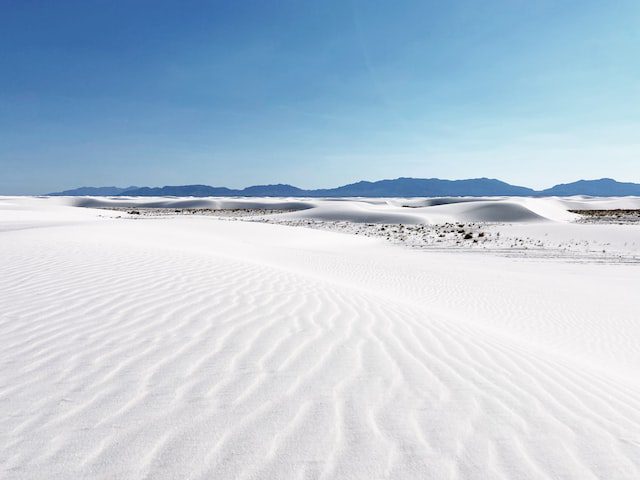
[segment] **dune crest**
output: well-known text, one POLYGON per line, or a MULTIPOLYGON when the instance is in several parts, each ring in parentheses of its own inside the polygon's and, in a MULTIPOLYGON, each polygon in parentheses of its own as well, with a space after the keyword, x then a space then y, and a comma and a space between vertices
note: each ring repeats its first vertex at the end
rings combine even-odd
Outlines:
POLYGON ((524 223, 546 221, 563 222, 575 220, 578 216, 568 210, 617 209, 640 209, 640 197, 605 198, 579 197, 449 197, 420 199, 326 198, 247 198, 201 197, 195 198, 173 197, 53 197, 45 200, 55 204, 93 208, 135 207, 142 208, 197 208, 220 209, 264 209, 285 211, 283 218, 357 222, 362 223, 404 223, 409 224, 454 222, 458 221, 524 223))

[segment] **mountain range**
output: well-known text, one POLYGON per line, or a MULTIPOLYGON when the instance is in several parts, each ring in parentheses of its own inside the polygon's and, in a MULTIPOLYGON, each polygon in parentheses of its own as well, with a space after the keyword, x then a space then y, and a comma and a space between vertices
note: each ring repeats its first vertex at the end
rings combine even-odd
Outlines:
POLYGON ((505 182, 495 179, 484 178, 457 180, 407 178, 374 181, 362 181, 334 188, 307 190, 285 184, 251 186, 243 189, 233 189, 203 185, 192 185, 153 187, 84 187, 47 194, 53 196, 192 196, 196 197, 217 196, 270 197, 428 197, 451 196, 570 196, 577 195, 600 196, 640 196, 640 184, 619 182, 608 178, 593 180, 580 180, 572 183, 560 184, 544 190, 535 190, 527 187, 511 185, 505 182))

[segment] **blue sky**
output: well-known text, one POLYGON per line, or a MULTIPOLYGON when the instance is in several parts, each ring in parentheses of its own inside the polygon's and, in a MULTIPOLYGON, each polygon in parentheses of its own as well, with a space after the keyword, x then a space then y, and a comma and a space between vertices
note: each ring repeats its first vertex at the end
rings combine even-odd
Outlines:
POLYGON ((155 185, 201 183, 233 187, 280 182, 307 188, 334 186, 362 179, 372 180, 402 176, 456 178, 487 176, 538 188, 581 178, 609 177, 640 182, 640 1, 624 1, 350 1, 64 1, 4 0, 0 4, 0 194, 40 193, 83 185, 155 185))

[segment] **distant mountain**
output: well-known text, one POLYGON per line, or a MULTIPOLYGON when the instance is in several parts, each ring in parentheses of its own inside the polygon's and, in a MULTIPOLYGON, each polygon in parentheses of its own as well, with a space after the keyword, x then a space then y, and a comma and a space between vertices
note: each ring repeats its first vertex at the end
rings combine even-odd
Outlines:
POLYGON ((551 188, 539 192, 539 195, 550 196, 571 196, 576 195, 599 196, 640 196, 640 184, 618 182, 609 178, 594 180, 582 180, 571 183, 557 185, 551 188))
POLYGON ((240 195, 247 196, 305 196, 305 191, 297 187, 286 184, 278 184, 274 185, 261 185, 248 187, 240 191, 240 195))
POLYGON ((238 195, 237 190, 232 190, 225 187, 215 187, 204 185, 186 185, 182 186, 147 187, 123 190, 119 195, 130 196, 192 196, 196 197, 219 196, 233 196, 238 195))
POLYGON ((251 196, 255 197, 270 196, 305 196, 305 191, 290 185, 278 184, 276 185, 261 185, 248 187, 241 190, 222 187, 215 187, 203 185, 168 186, 151 188, 145 187, 127 190, 120 193, 120 195, 133 196, 192 196, 196 197, 217 196, 251 196))
POLYGON ((454 180, 400 178, 393 180, 383 180, 375 182, 364 181, 330 189, 305 190, 286 184, 252 186, 239 190, 233 190, 220 187, 211 187, 203 185, 177 186, 168 186, 156 188, 146 187, 122 192, 121 195, 134 196, 285 196, 312 197, 332 197, 336 196, 347 197, 400 197, 423 196, 518 196, 534 195, 535 191, 526 187, 513 186, 498 180, 484 178, 467 180, 454 180))
POLYGON ((134 186, 126 187, 124 188, 112 186, 106 187, 82 187, 70 190, 59 192, 49 193, 48 196, 115 196, 120 194, 125 191, 129 190, 138 189, 138 187, 134 186))
POLYGON ((445 180, 434 178, 429 179, 399 178, 392 180, 384 180, 373 182, 363 181, 332 189, 314 190, 310 192, 313 196, 352 196, 375 197, 426 197, 449 196, 523 196, 534 195, 535 191, 526 187, 514 186, 498 180, 485 178, 462 180, 445 180))
POLYGON ((546 190, 538 191, 525 187, 512 185, 495 179, 483 178, 460 180, 398 178, 373 182, 363 181, 329 189, 304 190, 294 186, 285 184, 251 186, 243 189, 233 189, 203 185, 163 186, 165 187, 87 187, 55 193, 50 195, 87 196, 188 196, 200 197, 213 196, 281 197, 285 196, 298 197, 428 197, 451 196, 566 196, 579 195, 602 196, 622 196, 631 195, 640 196, 640 184, 618 182, 612 179, 582 180, 573 183, 557 185, 546 190))

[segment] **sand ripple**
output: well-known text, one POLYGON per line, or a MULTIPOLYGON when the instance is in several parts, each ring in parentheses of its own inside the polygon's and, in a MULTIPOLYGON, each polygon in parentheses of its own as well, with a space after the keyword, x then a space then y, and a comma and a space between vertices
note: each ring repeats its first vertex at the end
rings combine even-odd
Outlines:
MULTIPOLYGON (((591 478, 640 479, 640 392, 636 386, 586 370, 579 365, 475 323, 443 316, 429 306, 381 296, 360 287, 334 283, 331 279, 225 254, 222 250, 191 251, 100 239, 100 230, 78 231, 48 237, 12 232, 3 237, 2 275, 0 279, 0 477, 5 478, 270 478, 454 478, 591 478)), ((255 229, 275 228, 268 225, 251 225, 255 229)))

